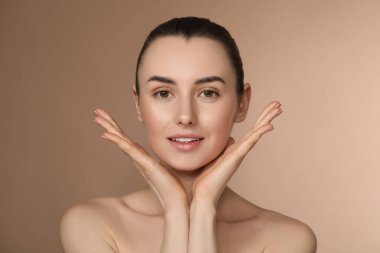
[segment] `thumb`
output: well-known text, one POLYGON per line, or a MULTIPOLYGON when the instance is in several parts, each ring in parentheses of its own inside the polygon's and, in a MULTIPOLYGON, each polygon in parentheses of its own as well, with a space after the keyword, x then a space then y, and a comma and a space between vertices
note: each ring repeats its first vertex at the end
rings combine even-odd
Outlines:
POLYGON ((227 145, 227 148, 231 145, 235 143, 235 141, 233 137, 229 137, 228 141, 226 147, 227 145))
POLYGON ((229 138, 225 147, 223 151, 223 152, 228 149, 231 145, 235 143, 235 141, 233 137, 229 137, 229 138))

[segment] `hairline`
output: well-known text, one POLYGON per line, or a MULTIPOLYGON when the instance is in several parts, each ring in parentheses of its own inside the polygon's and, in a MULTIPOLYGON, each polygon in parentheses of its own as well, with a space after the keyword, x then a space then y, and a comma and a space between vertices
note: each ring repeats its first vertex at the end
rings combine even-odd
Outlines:
MULTIPOLYGON (((186 42, 188 42, 192 39, 197 38, 203 38, 211 40, 216 42, 220 45, 221 45, 227 55, 228 60, 230 63, 234 73, 235 77, 235 84, 233 85, 238 85, 238 75, 232 60, 228 52, 228 50, 227 46, 216 38, 211 35, 207 34, 196 33, 194 34, 188 35, 180 31, 178 33, 174 34, 173 33, 167 34, 162 34, 156 37, 149 41, 149 42, 146 46, 144 51, 140 58, 137 66, 136 67, 135 80, 136 78, 135 85, 134 85, 137 95, 139 95, 139 91, 141 85, 138 79, 140 67, 143 63, 143 61, 148 50, 151 45, 158 40, 161 39, 169 37, 173 37, 175 38, 179 37, 185 39, 186 42), (139 87, 136 86, 138 85, 139 87)), ((242 95, 237 94, 238 98, 242 95)))

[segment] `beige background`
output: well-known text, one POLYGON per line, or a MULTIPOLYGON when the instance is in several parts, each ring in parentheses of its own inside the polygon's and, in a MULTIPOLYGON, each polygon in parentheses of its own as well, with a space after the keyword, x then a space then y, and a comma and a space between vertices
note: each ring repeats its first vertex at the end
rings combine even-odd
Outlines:
POLYGON ((131 92, 137 55, 148 32, 157 24, 173 17, 192 15, 208 17, 228 28, 240 47, 247 79, 253 84, 253 98, 247 121, 234 129, 234 136, 239 137, 249 129, 264 106, 270 101, 276 99, 282 102, 284 112, 275 122, 275 131, 265 136, 249 155, 229 185, 252 202, 302 220, 313 228, 318 238, 318 253, 380 253, 380 73, 380 1, 309 1, 284 0, 264 1, 83 1, 34 1, 0 0, 0 117, 1 165, 0 176, 0 252, 8 253, 33 252, 60 252, 58 226, 61 216, 70 206, 91 198, 121 195, 142 188, 145 184, 125 155, 110 143, 100 138, 103 131, 92 123, 93 111, 96 107, 106 108, 131 136, 146 145, 141 127, 137 121, 132 102, 131 92))

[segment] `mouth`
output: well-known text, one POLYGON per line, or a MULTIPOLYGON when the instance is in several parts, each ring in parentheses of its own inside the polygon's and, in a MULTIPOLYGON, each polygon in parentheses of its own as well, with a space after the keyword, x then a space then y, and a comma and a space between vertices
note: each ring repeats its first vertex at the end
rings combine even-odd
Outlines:
POLYGON ((173 136, 167 138, 175 149, 179 151, 190 151, 194 150, 201 144, 204 139, 203 137, 195 136, 173 136))
POLYGON ((168 138, 170 141, 182 143, 187 143, 200 141, 204 139, 205 138, 186 138, 182 137, 180 138, 168 138))

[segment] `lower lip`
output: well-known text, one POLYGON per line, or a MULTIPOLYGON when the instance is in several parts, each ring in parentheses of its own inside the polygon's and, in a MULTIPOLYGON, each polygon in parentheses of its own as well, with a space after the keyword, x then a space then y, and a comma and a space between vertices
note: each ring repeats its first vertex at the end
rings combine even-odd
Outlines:
POLYGON ((191 151, 197 148, 201 143, 202 139, 198 141, 188 142, 189 143, 181 142, 180 142, 169 140, 171 143, 177 150, 182 151, 191 151))

